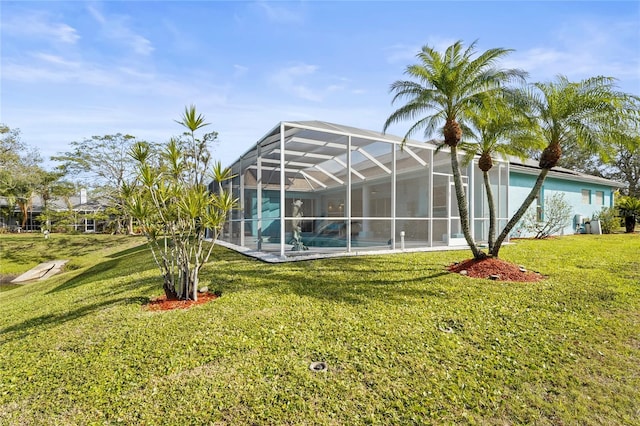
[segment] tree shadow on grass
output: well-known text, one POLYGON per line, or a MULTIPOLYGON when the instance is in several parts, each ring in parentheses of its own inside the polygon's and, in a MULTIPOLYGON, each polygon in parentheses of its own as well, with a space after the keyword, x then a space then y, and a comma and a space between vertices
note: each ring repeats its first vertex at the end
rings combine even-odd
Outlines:
POLYGON ((79 307, 75 309, 59 313, 48 314, 33 318, 31 318, 19 323, 0 330, 0 342, 8 342, 23 338, 32 333, 36 330, 40 331, 73 321, 94 313, 100 310, 122 304, 143 304, 148 302, 149 297, 136 296, 134 297, 121 297, 79 307))
POLYGON ((407 297, 418 299, 429 297, 435 297, 442 298, 445 294, 438 289, 430 288, 428 281, 446 274, 447 273, 438 273, 430 275, 423 275, 409 279, 405 278, 393 280, 376 279, 372 276, 364 275, 354 276, 352 280, 339 282, 328 279, 318 277, 310 279, 303 276, 298 279, 292 280, 290 275, 276 274, 269 275, 269 282, 265 282, 262 286, 286 294, 292 293, 300 296, 311 297, 316 299, 353 304, 363 304, 369 300, 380 299, 384 298, 387 302, 394 300, 401 300, 407 297), (424 283, 424 286, 416 287, 416 283, 424 283))
POLYGON ((107 256, 108 258, 113 259, 119 258, 130 255, 134 254, 138 254, 142 252, 147 252, 149 249, 146 244, 139 244, 141 245, 127 249, 121 251, 107 256))
POLYGON ((111 260, 102 261, 76 276, 69 279, 47 293, 51 294, 75 288, 95 282, 97 276, 101 280, 106 280, 141 272, 156 267, 150 254, 143 246, 140 246, 125 250, 110 256, 111 260))
POLYGON ((290 294, 357 305, 365 303, 369 300, 382 299, 389 301, 399 300, 449 297, 448 292, 444 291, 440 282, 434 284, 434 280, 451 274, 442 266, 428 264, 422 269, 408 271, 401 260, 382 263, 378 261, 373 262, 365 257, 355 258, 318 260, 287 264, 266 264, 256 260, 252 261, 241 255, 227 253, 215 259, 225 259, 219 265, 213 262, 212 267, 216 272, 211 279, 209 289, 217 289, 223 292, 240 292, 249 289, 265 289, 282 294, 290 294))

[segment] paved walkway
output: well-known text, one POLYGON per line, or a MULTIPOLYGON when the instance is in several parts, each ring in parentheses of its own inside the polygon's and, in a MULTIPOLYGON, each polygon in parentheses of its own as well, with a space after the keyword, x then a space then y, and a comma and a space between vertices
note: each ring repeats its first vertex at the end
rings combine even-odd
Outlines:
POLYGON ((217 240, 216 244, 233 250, 247 256, 269 263, 281 263, 331 258, 370 255, 378 255, 398 253, 423 252, 439 251, 470 250, 467 245, 459 246, 416 247, 403 250, 399 249, 355 250, 351 252, 342 251, 333 253, 315 253, 311 251, 287 251, 288 256, 280 257, 278 253, 260 251, 240 246, 221 240, 217 240))

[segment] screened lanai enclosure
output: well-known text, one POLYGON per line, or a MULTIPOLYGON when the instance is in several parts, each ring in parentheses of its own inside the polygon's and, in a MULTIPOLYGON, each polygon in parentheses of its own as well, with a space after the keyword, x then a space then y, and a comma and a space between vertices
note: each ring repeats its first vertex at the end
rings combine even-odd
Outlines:
MULTIPOLYGON (((408 141, 402 146, 402 138, 370 131, 318 121, 281 122, 231 166, 234 178, 222 184, 239 200, 239 208, 233 211, 219 239, 241 247, 278 255, 282 258, 318 253, 355 252, 402 249, 406 250, 435 248, 466 244, 461 228, 448 151, 436 152, 436 145, 431 142, 408 141)), ((472 231, 477 241, 486 240, 488 231, 488 210, 481 172, 474 163, 462 169, 464 185, 469 198, 472 231)), ((496 161, 490 175, 501 225, 507 222, 509 162, 496 161)))

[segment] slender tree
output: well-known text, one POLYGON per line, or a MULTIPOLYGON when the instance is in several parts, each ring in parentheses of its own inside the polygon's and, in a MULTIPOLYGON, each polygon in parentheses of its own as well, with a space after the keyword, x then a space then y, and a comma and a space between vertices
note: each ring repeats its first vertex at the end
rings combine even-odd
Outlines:
POLYGON ((16 205, 20 210, 20 227, 25 228, 27 224, 29 213, 32 209, 33 199, 38 193, 43 177, 47 174, 40 165, 42 161, 39 152, 22 141, 19 129, 11 129, 7 126, 0 124, 0 196, 5 198, 9 205, 7 210, 12 213, 16 205))
POLYGON ((60 162, 60 168, 70 175, 83 179, 91 188, 94 195, 108 201, 116 217, 115 226, 115 233, 122 233, 125 226, 128 233, 132 233, 131 222, 125 207, 125 196, 121 191, 124 185, 131 182, 134 176, 136 164, 128 154, 132 146, 138 142, 134 136, 118 133, 113 135, 95 136, 80 142, 71 142, 72 150, 53 157, 52 160, 60 162))
POLYGON ((615 87, 615 79, 601 76, 591 78, 578 82, 570 82, 565 76, 558 76, 555 81, 543 83, 534 83, 524 90, 522 94, 529 107, 531 116, 535 121, 538 135, 545 146, 539 160, 540 172, 533 187, 528 195, 497 238, 491 254, 497 258, 502 244, 516 224, 520 221, 537 195, 549 171, 558 164, 564 146, 573 145, 592 153, 606 152, 608 147, 620 137, 620 129, 628 129, 629 122, 638 120, 639 108, 638 97, 617 91, 615 87))
POLYGON ((624 192, 631 197, 640 198, 640 136, 637 132, 636 134, 623 137, 621 141, 617 144, 615 153, 612 157, 613 159, 601 173, 604 177, 616 180, 624 183, 628 185, 624 192))
POLYGON ((187 108, 179 124, 187 128, 186 138, 171 139, 159 154, 159 158, 153 158, 153 152, 146 143, 136 143, 130 152, 137 163, 138 189, 132 187, 126 188, 129 195, 128 205, 130 213, 138 220, 163 277, 163 288, 167 297, 172 298, 197 300, 200 270, 210 257, 215 243, 229 212, 235 206, 235 201, 228 192, 224 191, 209 194, 205 180, 209 178, 219 182, 232 177, 229 172, 218 164, 212 166, 208 146, 209 142, 215 140, 216 134, 210 133, 199 139, 194 133, 207 125, 203 116, 197 114, 195 107, 187 108), (207 229, 213 234, 211 242, 206 240, 207 229))
POLYGON ((398 80, 392 84, 390 90, 394 95, 392 103, 406 100, 406 103, 390 115, 383 127, 384 132, 392 124, 406 120, 415 121, 405 135, 405 141, 420 130, 424 130, 425 139, 429 137, 441 129, 445 143, 450 150, 451 164, 462 229, 466 240, 475 258, 482 258, 486 256, 478 247, 470 232, 467 198, 463 187, 458 156, 458 146, 463 134, 464 122, 470 109, 482 104, 483 100, 500 92, 507 83, 524 78, 527 73, 516 69, 504 69, 497 66, 498 61, 506 56, 512 50, 500 48, 491 49, 476 55, 476 41, 465 49, 462 42, 458 41, 449 47, 442 53, 429 46, 424 46, 417 56, 418 63, 407 67, 404 72, 411 80, 398 80))
POLYGON ((482 171, 483 181, 489 212, 488 251, 492 251, 496 235, 497 223, 496 204, 491 184, 490 171, 493 167, 496 155, 506 160, 510 156, 516 156, 522 159, 526 158, 528 149, 535 145, 537 140, 530 131, 531 123, 524 111, 511 96, 497 96, 487 99, 480 105, 470 109, 467 113, 469 127, 460 148, 464 150, 463 165, 469 164, 474 158, 478 157, 478 168, 482 171))

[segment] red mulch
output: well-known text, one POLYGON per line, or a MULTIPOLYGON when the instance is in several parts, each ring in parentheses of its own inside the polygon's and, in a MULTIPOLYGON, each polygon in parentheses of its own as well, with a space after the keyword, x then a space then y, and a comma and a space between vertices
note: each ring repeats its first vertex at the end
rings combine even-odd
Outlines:
POLYGON ((187 309, 193 306, 203 304, 215 299, 219 296, 213 293, 212 293, 198 293, 198 301, 188 300, 167 299, 166 295, 160 296, 149 301, 148 305, 145 305, 145 309, 151 311, 164 311, 176 309, 187 309))
POLYGON ((462 271, 467 271, 467 276, 474 278, 488 278, 492 275, 497 275, 501 281, 528 282, 536 282, 545 278, 537 272, 527 271, 522 271, 520 266, 497 258, 487 258, 481 260, 469 259, 449 266, 448 270, 452 272, 459 273, 462 271))

